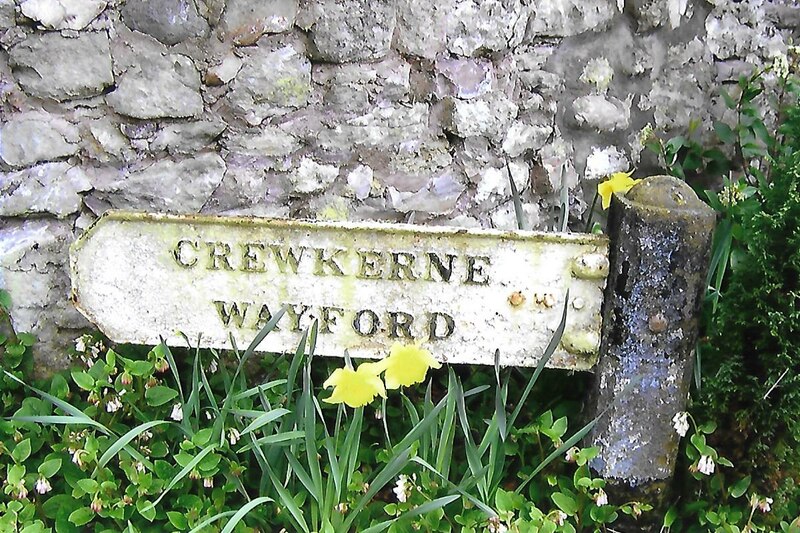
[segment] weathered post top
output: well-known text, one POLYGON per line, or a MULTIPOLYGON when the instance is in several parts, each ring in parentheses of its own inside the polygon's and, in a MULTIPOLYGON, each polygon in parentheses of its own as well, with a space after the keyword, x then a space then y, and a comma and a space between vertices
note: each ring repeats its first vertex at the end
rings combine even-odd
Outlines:
POLYGON ((74 243, 71 252, 72 297, 78 309, 114 341, 155 345, 163 335, 169 344, 182 343, 178 330, 205 347, 230 348, 230 334, 240 346, 246 345, 278 309, 288 307, 277 328, 260 346, 264 351, 293 352, 302 332, 315 318, 319 324, 318 352, 325 355, 374 358, 384 356, 393 342, 423 342, 437 358, 447 362, 493 364, 495 349, 500 349, 502 365, 534 366, 559 323, 566 290, 570 290, 568 321, 561 345, 548 364, 553 367, 587 370, 595 364, 600 342, 600 310, 608 267, 608 240, 601 236, 422 227, 407 225, 324 223, 246 218, 161 215, 112 212, 105 214, 74 243))

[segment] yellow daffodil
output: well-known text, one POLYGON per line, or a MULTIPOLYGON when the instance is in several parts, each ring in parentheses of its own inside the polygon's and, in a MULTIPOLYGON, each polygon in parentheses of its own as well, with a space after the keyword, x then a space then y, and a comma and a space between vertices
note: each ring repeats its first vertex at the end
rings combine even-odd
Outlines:
POLYGON ((621 192, 625 193, 629 190, 641 180, 631 178, 632 171, 630 172, 617 172, 611 175, 607 181, 603 182, 598 185, 598 193, 602 198, 602 208, 607 210, 610 205, 613 193, 617 192, 621 192))
POLYGON ((330 397, 322 401, 329 403, 343 403, 354 408, 363 406, 372 402, 376 395, 386 398, 386 391, 383 383, 379 376, 384 367, 379 363, 363 363, 355 370, 347 367, 336 369, 324 383, 323 388, 335 387, 330 397))
POLYGON ((387 389, 396 389, 402 386, 408 386, 423 382, 429 368, 440 368, 442 364, 435 360, 429 351, 417 345, 404 345, 396 343, 391 347, 389 356, 377 364, 385 367, 385 381, 387 389))

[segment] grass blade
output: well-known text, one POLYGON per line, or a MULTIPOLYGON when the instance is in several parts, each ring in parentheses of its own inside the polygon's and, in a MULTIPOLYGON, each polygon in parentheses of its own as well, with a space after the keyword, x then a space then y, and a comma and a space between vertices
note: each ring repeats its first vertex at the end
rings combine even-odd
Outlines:
POLYGON ((155 507, 177 483, 181 480, 205 458, 208 454, 217 449, 216 445, 212 445, 205 448, 196 456, 175 476, 173 478, 167 486, 161 493, 156 500, 147 505, 141 512, 145 512, 155 507))
POLYGON ((239 393, 233 395, 232 399, 235 401, 248 398, 251 396, 258 394, 284 384, 288 381, 285 379, 276 379, 248 389, 239 393))
POLYGON ((363 530, 361 533, 379 533, 389 528, 392 524, 406 520, 432 512, 460 499, 461 495, 448 495, 427 502, 405 512, 397 517, 375 525, 363 530))
POLYGON ((249 444, 236 451, 239 453, 252 449, 255 445, 256 447, 264 445, 281 444, 303 440, 304 435, 302 431, 290 431, 288 432, 283 432, 270 435, 255 439, 253 444, 249 444))
POLYGON ((299 508, 289 492, 280 482, 268 462, 264 464, 274 487, 279 496, 280 503, 288 510, 297 527, 305 533, 310 533, 309 527, 305 521, 302 512, 299 508))
POLYGON ((100 428, 106 428, 102 424, 98 423, 94 420, 80 417, 61 415, 34 415, 26 416, 14 416, 9 418, 10 421, 31 422, 39 424, 70 425, 87 425, 100 428))
POLYGON ((409 462, 410 452, 410 448, 405 448, 399 453, 395 453, 390 460, 378 473, 369 485, 367 492, 362 496, 349 514, 342 527, 342 531, 349 531, 350 526, 359 513, 383 487, 396 477, 409 462))
MULTIPOLYGON (((154 350, 158 349, 162 349, 165 357, 168 363, 178 388, 182 404, 185 404, 186 402, 176 362, 169 348, 162 337, 160 337, 160 345, 154 348, 154 350)), ((198 340, 198 347, 199 345, 199 338, 198 340)))
POLYGON ((360 439, 363 423, 363 407, 355 409, 346 434, 343 446, 344 453, 345 481, 344 486, 348 487, 352 479, 352 475, 356 470, 357 463, 360 444, 360 439))
MULTIPOLYGON (((440 429, 441 432, 436 459, 436 467, 438 471, 442 473, 445 478, 448 478, 452 459, 452 452, 455 433, 456 400, 454 395, 449 395, 447 399, 445 412, 440 429)), ((448 379, 448 390, 455 390, 455 373, 450 367, 448 379)))
MULTIPOLYGON (((100 458, 91 477, 94 478, 101 469, 121 450, 127 447, 130 442, 144 432, 153 427, 171 423, 164 420, 157 420, 144 423, 128 431, 109 447, 106 451, 100 458)), ((142 463, 149 467, 147 468, 152 468, 148 461, 142 463)))
POLYGON ((549 342, 534 372, 516 406, 512 414, 508 419, 507 423, 508 427, 513 427, 515 422, 523 407, 528 396, 542 371, 559 344, 565 329, 569 299, 569 288, 565 294, 565 300, 561 320, 549 342))
MULTIPOLYGON (((306 363, 303 375, 302 408, 303 410, 303 425, 305 448, 307 463, 316 494, 321 497, 323 489, 321 470, 319 459, 318 443, 316 439, 316 418, 311 387, 311 359, 309 358, 306 363)), ((317 501, 322 505, 322 499, 318 497, 317 501)))
POLYGON ((262 496, 250 501, 237 511, 226 524, 223 528, 221 533, 231 533, 239 522, 244 518, 244 516, 254 508, 264 503, 273 501, 270 497, 262 496))
POLYGON ((507 160, 506 163, 506 172, 508 176, 513 204, 518 228, 520 230, 525 230, 524 210, 523 209, 519 192, 517 189, 516 184, 510 171, 510 167, 507 160))
POLYGON ((317 501, 318 505, 322 505, 323 498, 320 490, 319 492, 311 476, 301 464, 297 458, 289 450, 285 450, 285 454, 291 471, 294 476, 296 476, 312 497, 317 501))
POLYGON ((494 364, 495 376, 496 380, 495 401, 495 417, 499 431, 500 437, 504 442, 507 435, 507 429, 504 392, 500 376, 500 349, 495 350, 494 364))
POLYGON ((199 533, 211 524, 235 513, 232 509, 231 511, 222 512, 215 515, 206 519, 191 529, 189 533, 199 533))
POLYGON ((12 374, 4 370, 5 375, 35 393, 55 406, 61 409, 73 417, 84 420, 86 425, 91 425, 97 428, 107 435, 114 435, 111 431, 103 425, 93 420, 80 410, 68 403, 37 388, 27 384, 12 374))
POLYGON ((519 494, 535 476, 556 458, 565 454, 567 450, 580 441, 595 425, 607 410, 606 410, 588 423, 543 460, 525 480, 515 489, 515 493, 519 494))
MULTIPOLYGON (((497 513, 493 509, 470 494, 464 489, 475 483, 476 479, 471 476, 469 477, 459 485, 456 485, 451 481, 444 474, 419 457, 413 457, 411 461, 421 465, 440 478, 443 482, 472 503, 490 517, 496 517, 497 513)), ((479 474, 481 477, 487 469, 483 468, 479 474)))
MULTIPOLYGON (((466 413, 464 398, 461 382, 457 378, 456 383, 456 396, 457 410, 461 427, 465 438, 465 450, 469 471, 474 477, 478 478, 478 472, 482 470, 484 466, 481 460, 481 455, 472 438, 470 425, 466 413)), ((486 489, 487 489, 485 477, 478 480, 478 488, 483 498, 487 499, 486 489)))
POLYGON ((282 408, 277 408, 262 414, 250 423, 241 433, 241 436, 257 430, 285 415, 290 413, 289 410, 282 408))

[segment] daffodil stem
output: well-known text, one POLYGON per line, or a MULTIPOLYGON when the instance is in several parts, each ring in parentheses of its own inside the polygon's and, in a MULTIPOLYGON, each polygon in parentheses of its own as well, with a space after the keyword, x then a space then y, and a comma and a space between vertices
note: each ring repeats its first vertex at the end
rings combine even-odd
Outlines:
POLYGON ((591 228, 592 217, 597 201, 599 195, 596 190, 594 196, 591 206, 589 210, 585 231, 587 233, 589 233, 591 228))

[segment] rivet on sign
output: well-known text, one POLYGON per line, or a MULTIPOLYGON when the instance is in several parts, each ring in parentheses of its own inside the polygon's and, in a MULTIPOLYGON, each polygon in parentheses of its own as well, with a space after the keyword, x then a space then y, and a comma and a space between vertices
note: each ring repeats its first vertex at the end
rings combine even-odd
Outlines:
POLYGON ((668 325, 667 319, 665 318, 663 314, 659 313, 649 318, 648 324, 649 330, 653 333, 660 333, 666 330, 668 325))
POLYGON ((609 262, 607 256, 601 253, 587 253, 575 258, 572 263, 572 272, 576 277, 584 279, 601 279, 607 276, 609 269, 609 262))
POLYGON ((525 296, 519 291, 515 291, 508 297, 508 301, 512 306, 517 307, 521 306, 525 301, 525 296))
POLYGON ((573 299, 572 303, 572 307, 576 310, 580 310, 585 306, 585 302, 582 298, 578 297, 577 297, 573 299))
POLYGON ((552 308, 555 304, 556 300, 554 295, 549 293, 542 294, 536 293, 534 297, 535 302, 540 305, 543 305, 548 308, 552 308))

